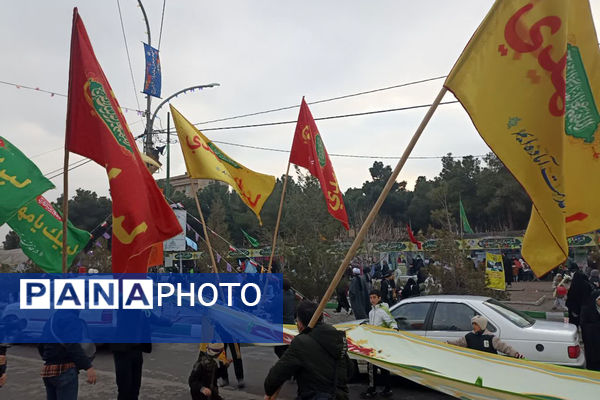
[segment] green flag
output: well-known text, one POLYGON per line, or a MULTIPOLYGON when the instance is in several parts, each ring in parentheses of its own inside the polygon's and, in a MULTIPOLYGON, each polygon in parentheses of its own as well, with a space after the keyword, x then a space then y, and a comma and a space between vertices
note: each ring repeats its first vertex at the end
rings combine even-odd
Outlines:
POLYGON ((4 224, 20 207, 37 196, 54 187, 51 181, 44 177, 36 165, 7 140, 0 136, 0 225, 4 224))
MULTIPOLYGON (((19 235, 21 248, 28 257, 45 271, 51 273, 62 273, 62 249, 63 245, 62 236, 62 219, 60 215, 48 201, 41 195, 21 207, 7 222, 12 229, 19 235)), ((71 265, 76 255, 83 249, 90 239, 90 233, 74 227, 69 221, 67 235, 67 265, 71 265)))
POLYGON ((460 217, 464 233, 472 234, 474 233, 468 221, 461 199, 459 199, 460 215, 460 217))
POLYGON ((257 247, 260 245, 257 239, 256 239, 251 236, 246 232, 242 229, 241 230, 245 237, 252 246, 256 248, 257 247))

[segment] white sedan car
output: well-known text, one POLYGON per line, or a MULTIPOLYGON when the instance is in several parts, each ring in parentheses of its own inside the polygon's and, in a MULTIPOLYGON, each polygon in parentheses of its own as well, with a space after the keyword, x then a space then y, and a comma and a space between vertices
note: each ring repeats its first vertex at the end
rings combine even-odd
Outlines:
POLYGON ((578 367, 584 367, 585 361, 579 343, 579 338, 576 326, 566 323, 540 320, 536 320, 492 298, 477 296, 437 295, 417 297, 406 299, 391 307, 390 311, 398 323, 400 329, 444 342, 465 335, 472 330, 471 318, 476 315, 481 315, 487 318, 489 331, 511 346, 528 360, 578 367))

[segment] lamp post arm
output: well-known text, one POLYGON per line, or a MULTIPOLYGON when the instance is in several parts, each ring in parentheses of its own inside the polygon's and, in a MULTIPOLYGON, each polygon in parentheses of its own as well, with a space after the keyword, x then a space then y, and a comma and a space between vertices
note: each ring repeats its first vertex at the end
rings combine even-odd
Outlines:
POLYGON ((145 134, 147 134, 152 131, 153 124, 157 114, 161 107, 167 103, 173 98, 184 92, 196 89, 210 88, 211 87, 220 86, 220 83, 210 83, 212 84, 200 85, 192 86, 181 90, 176 92, 163 100, 157 107, 154 112, 152 116, 149 124, 149 128, 145 134))

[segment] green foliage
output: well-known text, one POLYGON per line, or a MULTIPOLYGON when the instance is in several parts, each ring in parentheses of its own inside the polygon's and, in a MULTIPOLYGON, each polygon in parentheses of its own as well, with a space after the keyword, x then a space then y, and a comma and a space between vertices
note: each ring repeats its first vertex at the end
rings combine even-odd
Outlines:
POLYGON ((429 266, 427 272, 431 274, 434 278, 436 283, 441 284, 443 294, 466 295, 476 295, 492 297, 497 299, 504 300, 509 299, 509 293, 504 291, 493 290, 486 287, 485 265, 475 265, 473 259, 467 258, 467 254, 459 249, 455 241, 460 238, 453 233, 446 230, 436 230, 431 233, 433 238, 438 239, 436 243, 436 249, 431 256, 435 263, 429 266))
MULTIPOLYGON (((75 196, 68 201, 68 218, 75 226, 88 232, 94 229, 104 221, 111 216, 112 210, 112 204, 111 200, 103 196, 99 196, 94 192, 80 188, 76 190, 75 196)), ((57 209, 62 210, 62 194, 53 204, 57 209)))

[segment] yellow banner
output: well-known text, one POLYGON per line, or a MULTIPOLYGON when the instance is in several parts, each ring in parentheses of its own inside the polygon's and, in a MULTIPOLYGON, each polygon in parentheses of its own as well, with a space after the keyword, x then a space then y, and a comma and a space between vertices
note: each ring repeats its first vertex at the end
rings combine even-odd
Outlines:
POLYGON ((233 187, 243 201, 256 215, 261 223, 260 212, 265 202, 272 192, 275 185, 275 177, 255 172, 247 168, 229 157, 197 129, 171 105, 171 111, 190 178, 201 179, 211 179, 224 182, 233 187))
POLYGON ((504 0, 496 2, 457 62, 445 84, 463 104, 481 136, 528 192, 534 204, 530 221, 523 243, 523 256, 538 276, 548 272, 565 259, 568 253, 567 237, 591 231, 600 227, 600 187, 590 183, 600 175, 600 143, 596 143, 600 118, 596 105, 600 95, 600 54, 588 0, 504 0))
MULTIPOLYGON (((504 268, 502 256, 501 254, 486 253, 486 267, 485 274, 488 288, 499 290, 505 290, 506 286, 504 268)), ((510 268, 510 265, 505 267, 510 268)))

